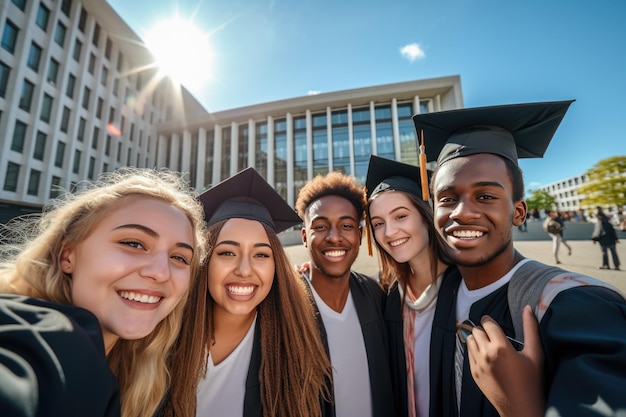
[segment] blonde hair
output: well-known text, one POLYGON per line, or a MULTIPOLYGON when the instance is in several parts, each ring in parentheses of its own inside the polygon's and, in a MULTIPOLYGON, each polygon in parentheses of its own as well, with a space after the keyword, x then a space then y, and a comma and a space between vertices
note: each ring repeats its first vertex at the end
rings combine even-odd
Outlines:
MULTIPOLYGON (((313 310, 305 291, 305 284, 293 268, 274 230, 263 224, 269 238, 275 261, 275 278, 270 292, 257 308, 261 339, 261 363, 259 374, 262 414, 268 416, 287 417, 292 416, 311 417, 321 415, 321 400, 331 398, 327 384, 331 377, 331 367, 321 340, 313 310)), ((208 261, 201 268, 195 289, 191 291, 190 300, 185 309, 185 322, 189 324, 183 327, 176 351, 172 356, 172 385, 170 395, 162 410, 165 416, 190 417, 195 415, 198 382, 206 373, 206 358, 213 335, 213 320, 212 311, 214 302, 208 290, 208 261)), ((209 253, 206 259, 209 260, 221 229, 227 220, 223 220, 209 227, 209 253)))
MULTIPOLYGON (((147 169, 125 168, 104 175, 95 182, 84 184, 81 190, 73 194, 67 193, 49 203, 40 216, 13 222, 8 226, 12 236, 20 240, 19 245, 14 242, 5 242, 0 269, 0 291, 26 295, 64 304, 72 304, 71 291, 72 280, 62 272, 60 259, 63 248, 67 245, 74 245, 84 241, 105 216, 131 196, 144 196, 165 201, 185 214, 194 230, 194 253, 191 263, 191 286, 205 254, 205 233, 202 207, 180 173, 147 169)), ((167 356, 180 330, 183 311, 187 296, 149 335, 139 340, 118 340, 107 356, 109 366, 119 381, 121 393, 122 417, 151 417, 167 389, 169 378, 166 362, 167 356)))

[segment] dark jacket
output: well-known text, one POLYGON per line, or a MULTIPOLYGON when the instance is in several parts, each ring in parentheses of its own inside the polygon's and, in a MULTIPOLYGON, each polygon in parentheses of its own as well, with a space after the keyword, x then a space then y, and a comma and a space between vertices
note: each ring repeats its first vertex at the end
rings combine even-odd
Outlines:
POLYGON ((1 294, 0 302, 0 414, 10 416, 82 417, 86 416, 95 417, 102 416, 111 417, 120 416, 119 389, 117 382, 106 361, 101 329, 95 316, 88 311, 78 307, 53 303, 29 297, 1 294))
POLYGON ((612 224, 609 222, 608 218, 603 218, 602 220, 598 220, 594 226, 594 230, 592 234, 592 240, 599 242, 600 245, 604 246, 608 246, 613 245, 617 242, 618 238, 615 230, 612 224))
MULTIPOLYGON (((387 337, 384 319, 384 307, 386 300, 386 295, 376 281, 369 277, 355 272, 351 272, 349 285, 363 334, 368 363, 374 417, 388 417, 394 415, 395 409, 391 375, 388 362, 389 354, 387 337)), ((329 351, 326 331, 315 302, 311 296, 321 335, 327 352, 329 351)), ((329 407, 325 407, 327 412, 326 417, 335 417, 334 407, 329 407)), ((307 279, 303 278, 307 283, 307 279)))

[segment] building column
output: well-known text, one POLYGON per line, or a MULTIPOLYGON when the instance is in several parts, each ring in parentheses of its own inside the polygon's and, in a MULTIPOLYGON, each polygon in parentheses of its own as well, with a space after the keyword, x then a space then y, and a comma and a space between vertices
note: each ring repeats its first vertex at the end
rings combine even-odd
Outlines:
POLYGON ((327 130, 327 138, 328 154, 329 158, 328 167, 329 172, 332 172, 334 168, 333 145, 332 134, 332 111, 329 105, 326 109, 326 114, 327 118, 326 122, 327 130))
POLYGON ((286 142, 287 150, 286 148, 287 156, 287 203, 291 206, 293 206, 294 200, 294 145, 293 122, 293 117, 291 112, 286 112, 286 121, 287 127, 286 136, 287 134, 286 142))
POLYGON ((268 115, 267 120, 268 133, 267 134, 268 146, 267 177, 267 181, 273 188, 275 185, 274 175, 275 169, 275 149, 274 126, 273 117, 268 115))
POLYGON ((307 180, 311 180, 313 177, 313 136, 312 115, 311 110, 307 108, 306 113, 306 132, 307 154, 307 180))
POLYGON ((214 127, 214 150, 213 171, 211 180, 211 184, 218 184, 221 180, 221 175, 220 177, 222 162, 222 127, 216 124, 214 127))
POLYGON ((370 132, 372 144, 372 154, 374 155, 378 155, 377 147, 376 126, 375 109, 375 105, 373 101, 370 101, 370 132))
POLYGON ((169 168, 180 172, 179 160, 180 152, 180 137, 177 133, 173 133, 171 137, 170 148, 169 153, 170 151, 170 164, 169 168))
POLYGON ((233 121, 231 124, 231 132, 230 136, 231 136, 230 164, 229 177, 237 173, 239 169, 238 164, 239 148, 239 144, 238 140, 239 136, 238 131, 239 133, 239 128, 237 123, 233 121))
POLYGON ((254 167, 256 170, 256 131, 255 127, 256 127, 254 120, 250 119, 248 121, 248 165, 254 167))
MULTIPOLYGON (((166 159, 168 152, 166 148, 167 140, 165 136, 159 133, 156 143, 157 141, 157 168, 162 168, 166 166, 166 159)), ((117 152, 117 147, 115 147, 115 152, 117 152)))
POLYGON ((392 129, 392 134, 394 146, 394 150, 395 156, 396 161, 401 161, 401 148, 399 134, 399 128, 397 106, 397 99, 394 97, 391 102, 391 107, 392 129))
POLYGON ((183 135, 181 147, 182 151, 181 165, 180 170, 181 172, 190 173, 190 165, 191 167, 190 161, 192 157, 191 153, 191 134, 188 130, 184 130, 183 135))
POLYGON ((354 145, 353 125, 352 110, 352 104, 348 103, 347 109, 348 121, 348 134, 349 148, 350 170, 350 175, 355 176, 355 168, 354 145))
POLYGON ((198 143, 196 159, 196 178, 195 189, 199 192, 201 192, 209 182, 207 182, 205 178, 206 156, 207 135, 206 129, 202 127, 198 129, 198 143))

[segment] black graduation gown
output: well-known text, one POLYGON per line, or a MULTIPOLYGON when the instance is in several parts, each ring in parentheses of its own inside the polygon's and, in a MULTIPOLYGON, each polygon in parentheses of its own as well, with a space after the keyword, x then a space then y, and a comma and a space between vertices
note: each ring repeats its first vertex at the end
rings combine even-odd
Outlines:
POLYGON ((106 362, 101 329, 95 316, 82 308, 54 303, 27 297, 2 294, 0 298, 0 414, 10 416, 83 417, 120 416, 119 387, 106 362))
MULTIPOLYGON (((374 417, 386 417, 393 416, 395 411, 391 373, 389 367, 389 350, 384 319, 384 307, 386 300, 386 295, 375 280, 362 274, 351 272, 349 284, 362 331, 367 356, 374 417)), ((314 299, 312 301, 317 314, 320 331, 327 353, 328 351, 327 334, 323 322, 320 317, 314 299)), ((327 417, 335 417, 335 411, 332 405, 325 407, 327 417)))
MULTIPOLYGON (((621 296, 607 288, 587 286, 568 289, 559 293, 551 303, 542 320, 539 328, 545 360, 545 381, 546 413, 557 416, 589 416, 612 415, 626 412, 626 308, 626 304, 621 296), (610 414, 602 414, 602 408, 611 410, 610 414)), ((453 279, 444 280, 437 302, 431 344, 431 391, 430 416, 458 416, 457 411, 454 378, 454 359, 456 320, 456 296, 461 277, 457 272, 453 279)), ((498 322, 508 336, 515 336, 507 299, 508 284, 493 293, 474 303, 470 310, 470 319, 478 323, 483 315, 488 314, 498 322)), ((461 401, 461 416, 499 416, 473 380, 465 351, 461 401)))
MULTIPOLYGON (((390 364, 396 410, 395 415, 399 417, 404 417, 408 415, 408 395, 405 344, 404 345, 402 310, 402 301, 397 281, 392 287, 386 301, 385 313, 385 321, 389 338, 390 364)), ((449 266, 444 273, 442 281, 446 281, 450 275, 458 275, 458 271, 455 266, 449 266)), ((424 355, 429 354, 432 358, 432 350, 438 350, 437 346, 431 344, 431 352, 416 352, 416 354, 424 355)), ((431 364, 431 381, 433 370, 431 364)))

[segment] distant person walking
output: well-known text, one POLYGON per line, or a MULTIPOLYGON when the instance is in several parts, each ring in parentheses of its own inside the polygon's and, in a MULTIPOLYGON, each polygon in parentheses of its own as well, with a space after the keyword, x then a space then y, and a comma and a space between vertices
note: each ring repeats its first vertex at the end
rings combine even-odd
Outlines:
POLYGON ((619 243, 615 230, 608 217, 599 209, 596 213, 597 221, 592 236, 593 243, 599 242, 602 252, 602 265, 598 269, 609 269, 608 252, 610 250, 615 270, 619 270, 620 263, 616 249, 616 243, 619 243))
POLYGON ((549 214, 544 221, 543 226, 543 230, 547 232, 551 236, 553 243, 553 252, 555 259, 556 264, 561 264, 558 256, 561 243, 568 249, 568 255, 571 255, 573 249, 569 245, 563 238, 564 222, 558 211, 554 210, 549 212, 549 214))

